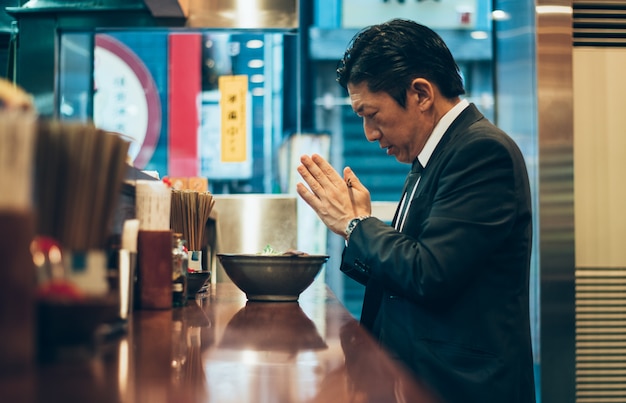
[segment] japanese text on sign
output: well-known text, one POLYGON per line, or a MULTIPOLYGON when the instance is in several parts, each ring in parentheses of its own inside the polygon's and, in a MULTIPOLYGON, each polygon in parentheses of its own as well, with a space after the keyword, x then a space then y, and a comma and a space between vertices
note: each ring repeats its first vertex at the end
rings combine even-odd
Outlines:
POLYGON ((247 153, 246 134, 247 124, 246 103, 248 87, 248 75, 236 75, 232 76, 221 76, 218 81, 220 93, 221 125, 221 162, 242 162, 246 160, 247 153))

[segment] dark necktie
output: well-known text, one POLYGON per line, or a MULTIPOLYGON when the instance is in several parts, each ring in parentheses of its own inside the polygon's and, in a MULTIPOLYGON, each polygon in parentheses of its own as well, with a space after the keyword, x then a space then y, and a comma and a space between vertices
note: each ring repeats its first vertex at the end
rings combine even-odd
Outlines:
POLYGON ((410 205, 411 200, 414 193, 415 186, 419 179, 421 175, 422 169, 423 169, 417 157, 413 162, 411 170, 406 178, 402 194, 401 202, 398 208, 398 212, 394 221, 394 227, 399 230, 400 230, 402 226, 403 220, 410 205))

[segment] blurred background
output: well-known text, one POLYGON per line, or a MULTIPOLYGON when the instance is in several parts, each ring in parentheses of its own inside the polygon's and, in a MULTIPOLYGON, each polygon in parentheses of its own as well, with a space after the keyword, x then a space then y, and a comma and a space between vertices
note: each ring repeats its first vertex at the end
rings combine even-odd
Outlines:
MULTIPOLYGON (((619 173, 625 168, 623 127, 625 116, 619 109, 626 86, 623 74, 626 40, 626 1, 433 0, 283 0, 250 2, 189 0, 1 1, 0 19, 0 73, 32 93, 39 114, 69 121, 94 121, 98 127, 123 134, 131 142, 129 157, 137 168, 157 172, 162 176, 207 178, 210 191, 216 195, 280 194, 295 198, 296 168, 300 154, 317 152, 328 157, 338 170, 349 164, 371 192, 377 216, 390 220, 408 168, 364 140, 360 119, 352 112, 344 91, 335 82, 336 65, 351 37, 362 27, 396 17, 411 18, 436 30, 449 46, 461 69, 469 100, 517 141, 527 160, 535 206, 535 239, 531 284, 531 303, 538 395, 544 402, 609 402, 626 400, 624 384, 626 361, 626 251, 620 246, 626 231, 625 195, 619 173), (231 126, 224 128, 222 93, 232 95, 231 126), (228 76, 244 77, 229 82, 228 76)), ((322 278, 356 318, 359 314, 363 289, 337 271, 343 240, 328 234, 305 206, 297 205, 298 248, 331 256, 322 278)))

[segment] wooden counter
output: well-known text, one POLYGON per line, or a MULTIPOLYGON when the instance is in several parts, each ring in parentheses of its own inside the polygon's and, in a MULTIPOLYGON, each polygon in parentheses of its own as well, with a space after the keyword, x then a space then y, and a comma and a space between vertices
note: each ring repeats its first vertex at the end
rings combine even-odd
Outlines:
POLYGON ((302 294, 298 303, 246 302, 245 295, 230 283, 221 283, 212 288, 207 297, 190 300, 187 307, 163 311, 136 311, 126 334, 99 346, 90 359, 67 359, 48 364, 39 364, 32 375, 0 376, 0 400, 8 402, 192 402, 324 402, 434 402, 430 395, 380 349, 324 284, 314 284, 302 294))

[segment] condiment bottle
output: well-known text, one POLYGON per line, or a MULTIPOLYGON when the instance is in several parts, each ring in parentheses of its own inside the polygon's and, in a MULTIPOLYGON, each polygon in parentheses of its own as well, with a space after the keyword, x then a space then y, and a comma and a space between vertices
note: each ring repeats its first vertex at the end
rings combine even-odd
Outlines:
POLYGON ((174 233, 172 237, 172 307, 180 307, 186 305, 187 299, 187 280, 188 254, 184 247, 184 242, 180 233, 174 233))

